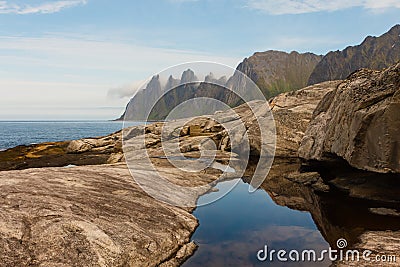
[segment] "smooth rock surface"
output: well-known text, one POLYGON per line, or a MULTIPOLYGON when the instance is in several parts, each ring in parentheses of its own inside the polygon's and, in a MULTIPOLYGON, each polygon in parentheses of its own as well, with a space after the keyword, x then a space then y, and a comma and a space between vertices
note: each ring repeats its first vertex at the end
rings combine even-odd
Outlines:
MULTIPOLYGON (((196 246, 190 242, 190 236, 198 224, 196 218, 190 214, 191 209, 182 209, 159 202, 146 194, 134 181, 125 164, 65 168, 47 168, 0 172, 0 258, 1 266, 155 266, 161 264, 165 266, 177 266, 194 252, 196 246)), ((158 170, 175 179, 196 179, 196 177, 186 177, 171 168, 161 166, 158 170)), ((197 179, 204 177, 210 179, 209 175, 201 175, 197 179)))

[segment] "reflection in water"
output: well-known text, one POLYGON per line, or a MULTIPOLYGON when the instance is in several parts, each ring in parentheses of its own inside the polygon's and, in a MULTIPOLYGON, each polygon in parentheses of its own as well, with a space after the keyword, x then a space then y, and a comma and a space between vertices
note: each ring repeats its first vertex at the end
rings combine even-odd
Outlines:
MULTIPOLYGON (((400 230, 400 217, 380 215, 371 212, 371 208, 399 208, 399 202, 393 201, 395 199, 390 196, 391 201, 373 200, 370 198, 377 195, 381 195, 385 192, 389 195, 389 191, 399 191, 399 185, 393 185, 390 190, 386 186, 382 187, 375 182, 371 185, 368 184, 370 179, 374 180, 376 174, 374 174, 351 170, 341 170, 337 167, 329 169, 335 170, 337 176, 330 178, 339 178, 346 179, 351 186, 361 192, 360 188, 364 187, 364 191, 370 194, 365 193, 363 198, 350 197, 348 192, 339 190, 331 185, 329 193, 317 193, 311 187, 292 182, 285 178, 287 172, 291 170, 299 170, 299 164, 295 164, 284 161, 276 161, 265 182, 262 186, 272 197, 277 204, 291 208, 310 212, 314 221, 324 237, 334 249, 337 240, 340 238, 346 238, 350 246, 358 242, 361 235, 368 231, 381 231, 389 230, 396 231, 400 230), (358 178, 362 175, 364 179, 363 185, 359 183, 358 178), (368 174, 374 176, 367 179, 368 174)), ((389 183, 381 177, 379 177, 385 186, 389 183)))
MULTIPOLYGON (((331 185, 328 193, 317 192, 309 186, 286 179, 288 173, 298 171, 300 167, 299 162, 287 160, 276 160, 267 178, 260 189, 252 194, 248 193, 248 185, 241 180, 220 183, 216 186, 222 192, 231 187, 235 182, 239 184, 232 192, 216 202, 196 209, 194 215, 200 220, 200 226, 193 235, 193 239, 199 246, 198 251, 182 266, 289 266, 328 266, 332 263, 328 261, 313 264, 309 262, 284 263, 276 262, 259 262, 256 257, 257 251, 268 245, 269 249, 301 250, 308 249, 314 249, 318 252, 330 246, 336 250, 336 241, 340 238, 344 238, 348 241, 349 247, 353 247, 358 241, 362 234, 378 231, 392 230, 395 235, 399 235, 400 225, 400 217, 374 213, 370 210, 386 208, 399 212, 399 203, 395 201, 383 201, 369 199, 367 194, 364 198, 350 197, 348 192, 336 189, 331 185)), ((386 180, 382 191, 374 179, 364 177, 369 174, 352 172, 346 173, 337 171, 336 177, 341 177, 353 184, 361 174, 365 182, 361 186, 357 184, 351 185, 356 189, 363 186, 363 192, 374 192, 372 196, 381 195, 388 190, 386 180), (373 186, 368 185, 369 181, 373 181, 373 186)), ((205 201, 215 192, 201 197, 199 201, 205 201)), ((390 190, 398 192, 399 187, 395 186, 390 190)), ((383 177, 378 177, 381 182, 383 177)))
MULTIPOLYGON (((264 190, 258 190, 253 193, 248 193, 248 185, 241 181, 234 180, 217 184, 217 188, 224 192, 224 187, 230 188, 234 183, 238 183, 234 190, 220 200, 209 205, 197 208, 193 214, 200 220, 200 225, 193 236, 193 240, 199 245, 198 251, 182 266, 265 266, 283 266, 278 262, 258 262, 256 253, 266 245, 273 249, 295 249, 299 250, 308 249, 322 250, 327 249, 328 245, 317 229, 309 213, 297 211, 276 205, 264 190)), ((206 201, 214 192, 201 197, 200 201, 206 201)), ((292 263, 297 266, 313 266, 309 263, 292 263)), ((325 262, 317 266, 329 266, 329 262, 325 262)))

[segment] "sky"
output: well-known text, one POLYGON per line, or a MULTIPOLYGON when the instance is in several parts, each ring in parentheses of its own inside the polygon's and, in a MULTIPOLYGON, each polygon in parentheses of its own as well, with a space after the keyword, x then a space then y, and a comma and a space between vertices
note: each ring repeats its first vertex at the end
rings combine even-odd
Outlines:
POLYGON ((60 1, 28 0, 0 1, 0 120, 107 120, 119 117, 134 91, 145 80, 169 66, 192 61, 209 61, 221 63, 235 68, 240 61, 258 51, 274 50, 308 52, 324 54, 332 50, 341 50, 350 45, 360 44, 367 35, 378 36, 400 22, 400 0, 193 0, 159 0, 147 1, 125 0, 64 0, 60 1))

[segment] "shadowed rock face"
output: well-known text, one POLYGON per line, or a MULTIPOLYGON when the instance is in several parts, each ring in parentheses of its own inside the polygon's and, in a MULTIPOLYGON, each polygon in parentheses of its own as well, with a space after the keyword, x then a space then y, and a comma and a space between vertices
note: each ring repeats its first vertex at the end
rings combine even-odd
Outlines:
POLYGON ((382 71, 375 71, 363 69, 355 73, 337 87, 335 91, 326 95, 314 112, 314 118, 303 139, 298 154, 305 159, 323 160, 325 154, 331 153, 340 156, 349 162, 351 166, 361 169, 379 172, 400 172, 400 63, 382 71))
POLYGON ((322 58, 322 60, 318 63, 310 76, 308 83, 309 85, 319 83, 324 81, 344 79, 353 72, 359 69, 364 68, 379 70, 386 68, 394 64, 400 60, 400 25, 396 25, 386 33, 379 37, 367 37, 359 46, 350 46, 342 51, 338 51, 330 52, 322 58))

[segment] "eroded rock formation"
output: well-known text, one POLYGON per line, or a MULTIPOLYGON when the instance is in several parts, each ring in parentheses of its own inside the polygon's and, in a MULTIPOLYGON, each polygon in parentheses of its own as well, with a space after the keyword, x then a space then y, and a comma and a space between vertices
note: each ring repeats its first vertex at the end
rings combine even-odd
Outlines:
POLYGON ((400 63, 382 71, 376 71, 363 69, 353 74, 339 85, 335 90, 325 96, 314 112, 314 118, 303 139, 299 151, 299 155, 306 159, 322 160, 326 154, 334 154, 345 159, 351 166, 361 169, 384 173, 391 172, 400 173, 400 63))

